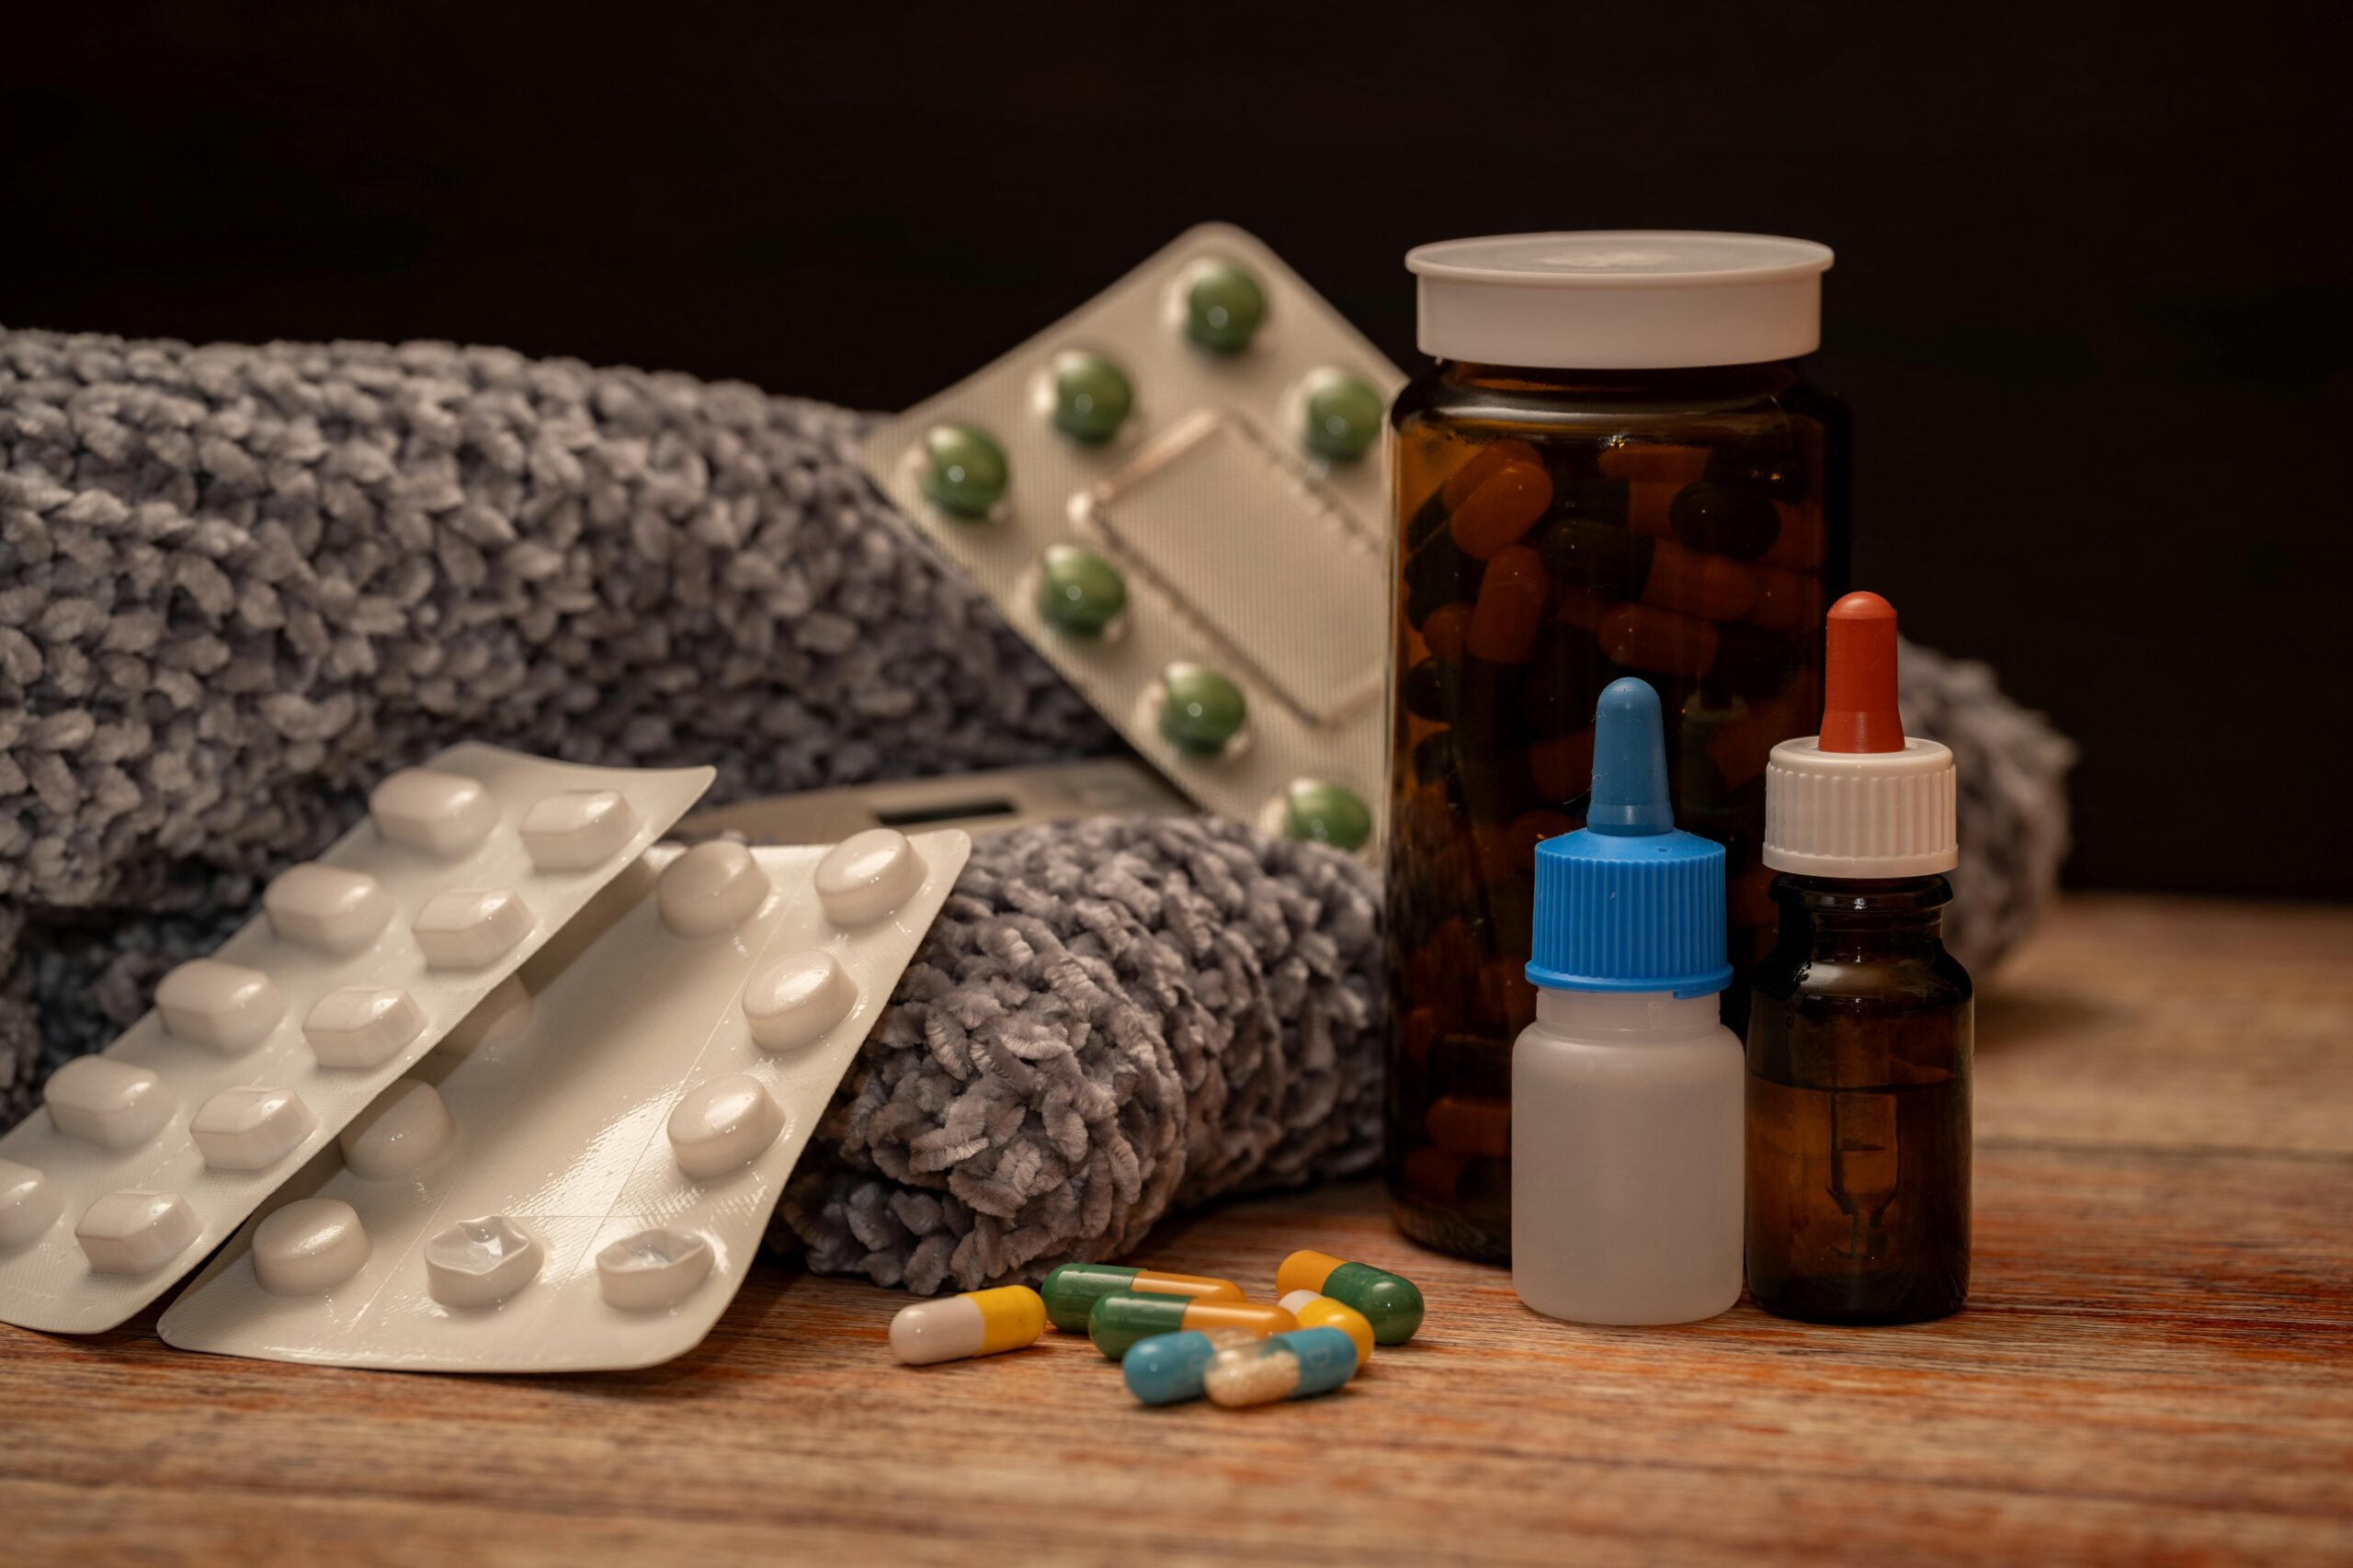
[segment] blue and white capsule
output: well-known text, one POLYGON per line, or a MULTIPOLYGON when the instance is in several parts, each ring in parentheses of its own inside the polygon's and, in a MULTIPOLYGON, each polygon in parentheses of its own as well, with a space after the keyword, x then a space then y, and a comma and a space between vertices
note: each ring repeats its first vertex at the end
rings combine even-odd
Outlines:
POLYGON ((1358 1347, 1350 1335, 1339 1328, 1315 1327, 1281 1333, 1246 1344, 1218 1348, 1202 1375, 1203 1387, 1211 1402, 1229 1409, 1311 1397, 1333 1392, 1346 1384, 1358 1370, 1358 1347))
POLYGON ((1213 1358, 1223 1348, 1260 1343, 1258 1335, 1245 1328, 1224 1327, 1165 1333, 1142 1339, 1129 1348, 1121 1361, 1122 1376, 1131 1393, 1145 1405, 1164 1405, 1198 1400, 1204 1396, 1204 1375, 1213 1358))

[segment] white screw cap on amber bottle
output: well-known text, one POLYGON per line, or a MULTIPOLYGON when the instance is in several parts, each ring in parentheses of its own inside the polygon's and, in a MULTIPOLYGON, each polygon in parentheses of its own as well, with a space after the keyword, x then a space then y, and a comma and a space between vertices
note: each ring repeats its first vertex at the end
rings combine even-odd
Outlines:
POLYGON ((1832 250, 1814 242, 1773 236, 1677 231, 1597 231, 1495 236, 1428 244, 1407 252, 1406 266, 1417 278, 1418 347, 1436 358, 1491 365, 1580 369, 1657 369, 1777 362, 1810 354, 1819 346, 1821 276, 1834 262, 1832 250))
POLYGON ((1820 735, 1782 742, 1770 754, 1766 775, 1766 824, 1762 860, 1772 870, 1833 879, 1889 880, 1945 872, 1958 865, 1955 764, 1949 749, 1938 743, 1904 735, 1896 702, 1896 612, 1875 593, 1852 593, 1842 597, 1828 612, 1824 710, 1820 735))

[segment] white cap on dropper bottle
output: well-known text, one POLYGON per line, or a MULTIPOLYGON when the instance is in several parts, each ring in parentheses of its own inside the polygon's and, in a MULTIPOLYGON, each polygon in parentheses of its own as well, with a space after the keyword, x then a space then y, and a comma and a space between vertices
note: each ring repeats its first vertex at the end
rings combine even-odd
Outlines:
POLYGON ((1858 592, 1842 597, 1828 611, 1824 710, 1820 735, 1782 742, 1771 752, 1766 776, 1765 866, 1776 870, 1832 879, 1888 880, 1940 873, 1957 866, 1956 777, 1952 754, 1943 744, 1904 735, 1896 699, 1897 619, 1894 608, 1876 593, 1858 592))

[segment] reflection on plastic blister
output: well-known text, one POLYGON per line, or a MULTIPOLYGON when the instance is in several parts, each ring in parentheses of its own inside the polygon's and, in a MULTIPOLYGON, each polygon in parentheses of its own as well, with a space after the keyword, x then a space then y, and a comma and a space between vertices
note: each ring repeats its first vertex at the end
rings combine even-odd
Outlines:
POLYGON ((45 1106, 0 1138, 0 1321, 56 1332, 95 1333, 117 1325, 166 1290, 416 1059, 481 1004, 692 804, 713 778, 710 768, 635 771, 574 766, 467 743, 385 779, 370 798, 370 815, 318 858, 275 877, 264 895, 264 911, 209 957, 178 966, 160 982, 150 1011, 103 1053, 67 1062, 45 1085, 45 1106), (592 840, 572 837, 556 870, 524 830, 554 800, 567 815, 585 797, 600 799, 592 840))
POLYGON ((1385 559, 1389 525, 1380 443, 1387 402, 1404 378, 1265 246, 1237 229, 1199 226, 1070 316, 980 372, 875 430, 864 449, 870 473, 1111 723, 1200 806, 1293 835, 1359 849, 1378 836, 1384 723, 1380 700, 1388 615, 1385 559))
POLYGON ((654 1365, 699 1344, 742 1281, 802 1147, 964 865, 971 839, 960 831, 904 836, 886 828, 835 846, 749 850, 766 893, 733 923, 713 919, 713 893, 744 885, 745 850, 726 843, 655 849, 519 976, 529 998, 486 1000, 501 1017, 460 1029, 462 1050, 436 1051, 347 1130, 341 1151, 323 1150, 205 1269, 162 1318, 160 1333, 180 1348, 324 1364, 453 1371, 571 1371, 654 1365), (349 1272, 312 1291, 287 1291, 273 1281, 301 1276, 310 1257, 272 1244, 334 1229, 346 1207, 367 1243, 349 1272), (298 1216, 281 1239, 269 1231, 290 1209, 298 1216))

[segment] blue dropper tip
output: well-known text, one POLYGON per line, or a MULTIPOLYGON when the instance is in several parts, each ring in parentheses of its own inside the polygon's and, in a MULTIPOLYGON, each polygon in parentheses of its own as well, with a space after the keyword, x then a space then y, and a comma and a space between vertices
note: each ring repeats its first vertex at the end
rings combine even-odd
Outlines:
POLYGON ((1664 747, 1661 702, 1654 688, 1643 679, 1629 676, 1616 680, 1604 689, 1597 702, 1592 788, 1586 826, 1593 834, 1614 836, 1652 835, 1674 831, 1664 747))

